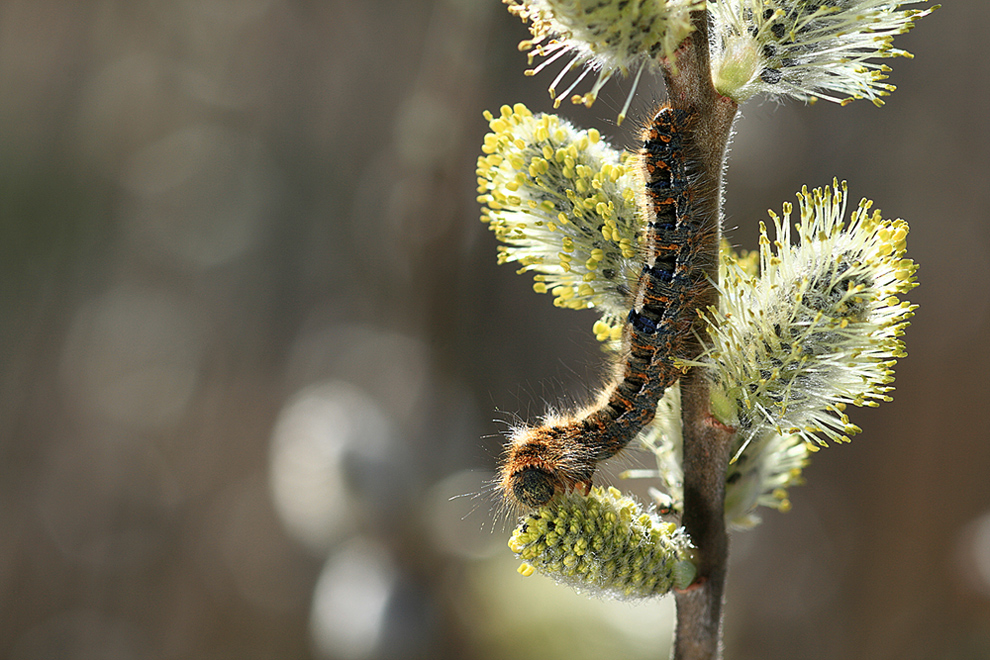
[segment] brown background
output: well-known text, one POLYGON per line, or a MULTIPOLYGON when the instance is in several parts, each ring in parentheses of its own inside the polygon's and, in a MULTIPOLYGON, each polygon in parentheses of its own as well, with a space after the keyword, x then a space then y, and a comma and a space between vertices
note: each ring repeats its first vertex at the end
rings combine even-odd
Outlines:
MULTIPOLYGON (((448 498, 485 489, 507 420, 538 415, 547 403, 581 398, 596 382, 601 360, 590 334, 593 316, 558 310, 510 268, 495 266, 494 240, 478 220, 473 166, 485 131, 482 110, 517 101, 548 111, 551 74, 529 79, 516 45, 526 31, 496 0, 296 0, 108 1, 2 0, 0 21, 0 657, 22 660, 65 658, 664 658, 670 605, 607 605, 514 573, 501 524, 492 525, 489 498, 448 498)), ((910 253, 920 265, 919 313, 908 334, 894 403, 853 415, 865 431, 852 444, 817 453, 788 515, 769 513, 755 531, 734 535, 725 629, 728 658, 990 658, 990 448, 984 417, 990 398, 990 170, 988 137, 990 4, 950 2, 897 43, 918 57, 892 62, 897 91, 884 107, 748 103, 738 124, 727 177, 726 223, 736 244, 754 247, 757 221, 801 187, 847 178, 853 197, 870 196, 887 215, 910 221, 910 253)), ((563 106, 561 113, 627 147, 634 145, 632 126, 613 126, 626 89, 611 83, 591 112, 563 106)), ((658 87, 654 79, 642 87, 637 113, 646 112, 658 87)))

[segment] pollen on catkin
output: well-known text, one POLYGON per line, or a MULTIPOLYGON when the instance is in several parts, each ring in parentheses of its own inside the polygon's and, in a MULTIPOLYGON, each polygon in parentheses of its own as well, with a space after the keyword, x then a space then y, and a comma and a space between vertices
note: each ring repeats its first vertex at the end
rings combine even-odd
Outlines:
POLYGON ((580 130, 553 114, 533 114, 523 105, 503 106, 498 115, 484 114, 493 132, 486 135, 477 169, 482 218, 502 243, 498 255, 499 263, 516 262, 522 271, 534 271, 534 291, 553 294, 556 306, 573 309, 597 308, 604 316, 593 328, 600 341, 618 340, 630 290, 639 275, 638 244, 642 224, 636 202, 637 176, 629 156, 609 146, 596 130, 580 130))
POLYGON ((731 265, 722 271, 720 307, 707 314, 709 345, 705 358, 714 387, 720 394, 723 421, 736 427, 743 447, 768 433, 798 437, 810 444, 826 445, 826 439, 843 443, 860 430, 845 413, 848 405, 872 407, 890 399, 896 359, 905 356, 902 336, 916 307, 898 297, 915 287, 915 263, 905 256, 908 225, 902 220, 887 220, 864 199, 845 222, 847 187, 834 181, 832 187, 799 192, 798 244, 791 245, 791 204, 785 204, 783 218, 771 212, 776 238, 772 241, 761 224, 759 277, 731 265))
POLYGON ((662 595, 674 588, 686 588, 694 579, 696 571, 692 562, 692 545, 684 530, 642 510, 640 505, 614 488, 594 487, 587 496, 574 493, 561 496, 524 517, 510 538, 509 547, 524 563, 519 571, 524 574, 539 572, 583 592, 620 599, 637 599, 662 595))
POLYGON ((597 81, 587 93, 571 97, 572 102, 591 106, 605 82, 618 72, 624 76, 635 71, 636 79, 618 118, 619 124, 624 119, 643 69, 657 66, 659 59, 672 57, 680 44, 693 31, 689 12, 704 9, 704 0, 503 0, 509 7, 510 12, 529 22, 532 39, 520 42, 520 49, 530 51, 530 64, 537 55, 545 58, 540 65, 526 72, 533 75, 570 53, 570 58, 550 85, 550 93, 557 103, 568 96, 591 71, 598 71, 597 81), (578 69, 582 70, 564 90, 558 89, 567 73, 578 69))
MULTIPOLYGON (((762 226, 759 252, 737 255, 723 244, 720 268, 720 306, 706 315, 709 339, 702 361, 684 361, 685 365, 705 367, 712 383, 710 408, 717 419, 735 428, 733 458, 726 475, 725 520, 733 528, 749 528, 759 522, 758 507, 790 510, 788 488, 803 483, 802 472, 813 452, 827 441, 844 442, 860 430, 847 416, 848 406, 874 406, 889 399, 895 360, 905 355, 902 335, 916 306, 899 298, 915 287, 915 265, 906 255, 907 222, 884 219, 865 198, 846 221, 847 186, 834 181, 832 187, 798 193, 797 245, 791 244, 791 204, 785 204, 783 218, 772 213, 775 241, 762 226)), ((676 385, 667 391, 650 426, 640 435, 640 442, 656 456, 657 470, 631 470, 628 476, 659 478, 664 492, 653 495, 659 505, 676 513, 683 508, 682 434, 679 391, 676 385)))
POLYGON ((911 53, 893 46, 894 37, 912 29, 916 20, 934 11, 938 5, 925 9, 903 9, 907 5, 921 4, 924 0, 712 0, 707 4, 713 20, 712 53, 713 82, 720 93, 741 102, 758 93, 780 99, 786 96, 811 103, 819 98, 843 104, 865 97, 877 105, 896 88, 884 81, 891 68, 874 60, 896 57, 911 57, 911 53))

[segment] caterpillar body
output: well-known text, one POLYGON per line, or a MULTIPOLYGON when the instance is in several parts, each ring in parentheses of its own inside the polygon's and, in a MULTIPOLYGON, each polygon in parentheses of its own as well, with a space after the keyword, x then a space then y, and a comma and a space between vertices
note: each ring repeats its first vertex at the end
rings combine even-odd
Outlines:
POLYGON ((705 272, 697 260, 698 249, 706 230, 706 224, 692 212, 697 186, 691 177, 693 112, 661 106, 644 132, 639 156, 644 185, 640 204, 645 217, 643 266, 630 299, 630 309, 623 330, 623 359, 618 364, 615 380, 602 391, 595 404, 570 417, 550 416, 542 426, 519 428, 510 436, 497 485, 506 499, 530 508, 546 504, 558 493, 580 488, 588 492, 597 464, 622 450, 654 417, 658 401, 682 373, 673 360, 682 355, 696 317, 694 302, 705 272))

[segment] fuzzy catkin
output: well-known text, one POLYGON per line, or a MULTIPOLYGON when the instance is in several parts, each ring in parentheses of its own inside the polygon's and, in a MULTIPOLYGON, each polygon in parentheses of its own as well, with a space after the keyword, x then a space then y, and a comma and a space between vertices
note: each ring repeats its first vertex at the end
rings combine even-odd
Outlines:
POLYGON ((674 588, 685 588, 694 580, 695 569, 691 561, 692 544, 684 530, 642 510, 638 503, 613 488, 596 488, 587 496, 572 494, 556 498, 549 504, 527 515, 512 534, 508 545, 524 563, 519 572, 528 575, 534 570, 581 591, 621 599, 647 598, 662 595, 674 588))

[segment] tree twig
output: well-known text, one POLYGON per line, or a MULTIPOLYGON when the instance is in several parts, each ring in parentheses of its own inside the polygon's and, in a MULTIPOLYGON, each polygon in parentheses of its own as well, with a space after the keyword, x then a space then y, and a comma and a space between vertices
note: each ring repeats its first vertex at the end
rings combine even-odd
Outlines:
MULTIPOLYGON (((684 512, 682 523, 695 543, 698 579, 692 589, 676 594, 677 618, 673 656, 675 660, 711 660, 720 657, 721 617, 728 551, 728 542, 724 518, 725 479, 733 430, 718 423, 710 414, 709 385, 703 372, 695 367, 681 381, 683 437, 684 512)), ((691 16, 696 30, 684 43, 674 59, 663 64, 669 103, 674 107, 691 110, 696 117, 692 136, 699 188, 693 202, 693 211, 705 219, 706 230, 699 257, 711 283, 717 282, 722 184, 725 154, 738 104, 716 92, 711 80, 708 38, 707 11, 697 11, 691 16)), ((718 303, 718 293, 710 283, 699 299, 698 305, 701 310, 718 303)), ((691 353, 696 356, 701 350, 700 342, 696 342, 691 353)))

